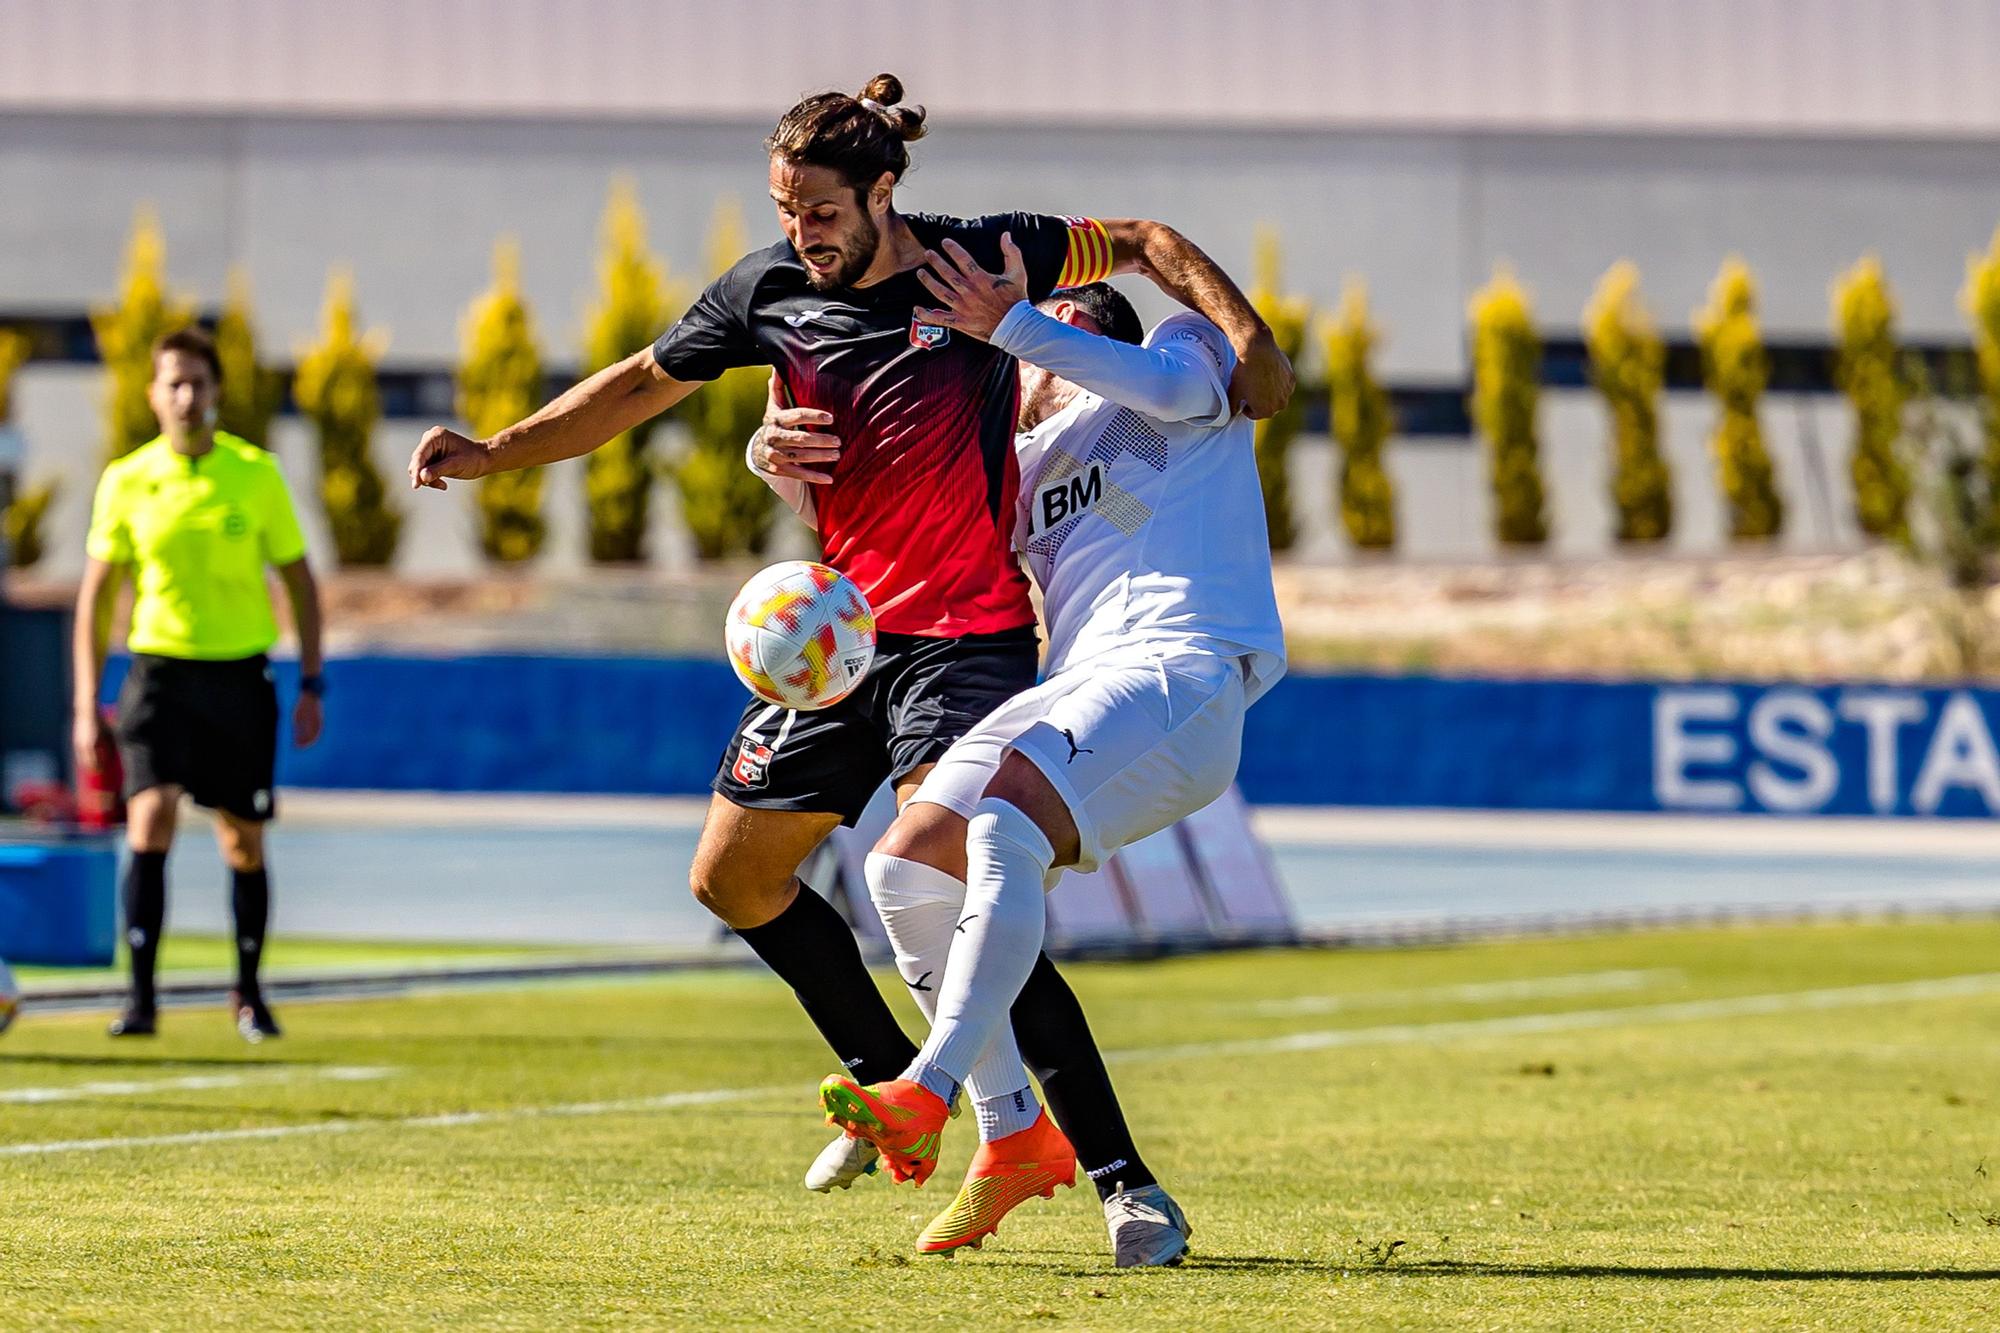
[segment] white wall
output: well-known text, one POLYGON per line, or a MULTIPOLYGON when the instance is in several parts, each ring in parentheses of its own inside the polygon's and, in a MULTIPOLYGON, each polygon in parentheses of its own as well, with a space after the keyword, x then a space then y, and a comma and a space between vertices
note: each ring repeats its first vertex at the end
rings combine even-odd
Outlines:
POLYGON ((773 102, 829 85, 851 91, 876 70, 895 70, 911 94, 957 123, 1153 123, 1167 121, 1330 128, 1730 131, 1827 135, 2000 134, 2000 82, 1991 77, 2000 38, 2000 0, 1016 0, 1002 6, 931 0, 343 0, 339 4, 226 0, 0 0, 0 105, 52 109, 389 115, 763 117, 773 102))

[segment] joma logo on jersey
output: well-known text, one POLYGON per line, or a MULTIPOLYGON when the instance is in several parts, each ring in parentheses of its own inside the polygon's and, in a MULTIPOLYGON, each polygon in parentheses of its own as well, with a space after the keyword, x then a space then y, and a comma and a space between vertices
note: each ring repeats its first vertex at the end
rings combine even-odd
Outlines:
POLYGON ((1104 463, 1092 460, 1082 470, 1054 483, 1038 488, 1035 498, 1035 531, 1045 531, 1092 508, 1103 498, 1105 484, 1104 463))
POLYGON ((909 332, 910 345, 921 350, 933 350, 946 344, 949 338, 949 330, 942 326, 921 323, 913 319, 909 332))

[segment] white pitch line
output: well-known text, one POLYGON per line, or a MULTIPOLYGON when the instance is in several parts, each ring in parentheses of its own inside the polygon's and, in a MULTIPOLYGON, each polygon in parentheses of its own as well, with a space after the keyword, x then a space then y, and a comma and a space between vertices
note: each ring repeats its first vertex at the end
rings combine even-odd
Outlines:
POLYGON ((192 1075, 163 1078, 88 1082, 70 1085, 0 1089, 0 1104, 41 1104, 104 1097, 134 1096, 156 1092, 206 1090, 309 1079, 324 1079, 349 1082, 374 1080, 390 1076, 397 1071, 386 1067, 335 1066, 311 1069, 278 1068, 241 1070, 235 1073, 192 1075))
POLYGON ((1282 999, 1236 1003, 1224 1007, 1271 1015, 1332 1013, 1355 1008, 1373 1008, 1405 1003, 1432 1002, 1496 1003, 1514 1000, 1638 990, 1682 980, 1684 974, 1676 969, 1628 969, 1403 989, 1289 997, 1282 999))
POLYGON ((1803 1011, 1842 1009, 1915 1000, 1954 998, 2000 992, 2000 972, 1911 981, 1639 1006, 1518 1015, 1485 1019, 1309 1031, 1269 1037, 1142 1048, 1109 1053, 1107 1058, 1122 1061, 1154 1060, 1201 1056, 1285 1053, 1377 1044, 1405 1044, 1667 1023, 1803 1011))
MULTIPOLYGON (((2000 991, 2000 972, 1893 983, 1733 997, 1669 1004, 1511 1016, 1491 1019, 1314 1031, 1276 1037, 1126 1049, 1107 1053, 1110 1060, 1127 1062, 1220 1055, 1279 1053, 1363 1045, 1431 1042, 1816 1010, 1830 1010, 1907 1001, 1964 997, 2000 991)), ((378 1128, 441 1128, 549 1118, 647 1112, 800 1092, 794 1085, 690 1091, 652 1097, 371 1120, 349 1120, 172 1134, 0 1145, 0 1157, 100 1151, 120 1148, 183 1145, 349 1133, 378 1128)))
POLYGON ((745 1099, 777 1092, 797 1092, 793 1087, 772 1088, 714 1089, 618 1100, 366 1120, 346 1120, 146 1136, 113 1137, 24 1144, 0 1145, 0 1156, 48 1155, 136 1147, 184 1145, 350 1133, 377 1128, 442 1128, 557 1117, 580 1117, 659 1110, 745 1099))

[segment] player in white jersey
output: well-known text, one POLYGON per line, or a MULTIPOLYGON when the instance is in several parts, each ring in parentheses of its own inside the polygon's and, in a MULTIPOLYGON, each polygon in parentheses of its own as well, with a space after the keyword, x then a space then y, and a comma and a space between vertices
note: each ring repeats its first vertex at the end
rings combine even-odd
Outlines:
MULTIPOLYGON (((905 974, 934 1028, 905 1077, 865 1088, 836 1075, 821 1090, 830 1119, 878 1146, 897 1178, 927 1178, 948 1107, 964 1085, 978 1106, 982 1144, 959 1195, 919 1239, 926 1252, 979 1243, 1014 1204, 1074 1179, 1074 1158, 1026 1089, 1007 1013, 1040 950, 1046 920, 1042 892, 1066 867, 1091 870, 1115 851, 1196 811, 1225 791, 1237 768, 1244 710, 1284 672, 1284 651, 1248 419, 1231 417, 1226 389, 1234 356, 1221 332, 1197 315, 1166 319, 1139 348, 1106 335, 1139 328, 1129 306, 1108 286, 1057 295, 1029 307, 1011 244, 1007 274, 986 274, 959 252, 930 286, 939 322, 1012 352, 1022 363, 1021 482, 1015 541, 1042 591, 1049 643, 1044 682, 1004 705, 949 750, 868 860, 868 884, 905 974), (929 992, 914 983, 942 977, 929 992)), ((1106 1210, 1121 1265, 1172 1262, 1187 1248, 1187 1219, 1157 1184, 1113 1193, 1106 1210)), ((764 437, 751 462, 788 475, 775 484, 795 509, 810 514, 810 473, 764 437)))

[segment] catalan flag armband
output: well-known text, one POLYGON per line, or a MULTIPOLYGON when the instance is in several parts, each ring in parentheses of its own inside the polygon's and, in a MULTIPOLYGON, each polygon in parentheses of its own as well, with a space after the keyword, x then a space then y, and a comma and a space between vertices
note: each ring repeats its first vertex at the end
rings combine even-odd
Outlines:
POLYGON ((1064 219, 1068 227, 1066 258, 1056 283, 1057 288, 1075 287, 1108 279, 1113 271, 1113 251, 1108 233, 1103 223, 1093 218, 1069 217, 1064 219))

